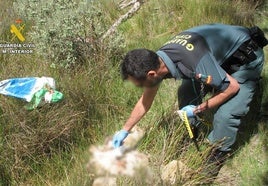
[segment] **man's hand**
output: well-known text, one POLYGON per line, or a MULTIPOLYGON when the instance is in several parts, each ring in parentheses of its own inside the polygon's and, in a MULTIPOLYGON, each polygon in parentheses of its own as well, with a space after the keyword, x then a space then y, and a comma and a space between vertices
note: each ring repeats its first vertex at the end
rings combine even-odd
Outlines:
POLYGON ((125 138, 128 136, 129 132, 125 130, 122 130, 118 132, 114 135, 112 142, 112 143, 115 149, 116 148, 117 148, 121 146, 125 138))
POLYGON ((196 107, 197 106, 192 105, 188 105, 184 107, 180 110, 186 111, 187 116, 188 118, 192 118, 196 116, 195 115, 194 111, 196 107))

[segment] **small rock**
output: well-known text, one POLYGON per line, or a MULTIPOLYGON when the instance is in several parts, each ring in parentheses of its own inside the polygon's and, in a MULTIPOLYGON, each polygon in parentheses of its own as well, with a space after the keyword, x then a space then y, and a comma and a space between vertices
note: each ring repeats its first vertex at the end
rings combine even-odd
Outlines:
POLYGON ((134 148, 140 140, 141 140, 145 133, 142 129, 136 126, 131 130, 131 131, 127 138, 124 141, 124 146, 128 147, 129 148, 134 148))
POLYGON ((116 186, 116 178, 114 177, 99 177, 95 179, 92 186, 116 186))
POLYGON ((177 179, 181 178, 180 179, 188 177, 188 173, 191 171, 182 161, 178 160, 174 160, 172 161, 162 168, 161 174, 161 178, 163 181, 172 185, 176 184, 177 179))

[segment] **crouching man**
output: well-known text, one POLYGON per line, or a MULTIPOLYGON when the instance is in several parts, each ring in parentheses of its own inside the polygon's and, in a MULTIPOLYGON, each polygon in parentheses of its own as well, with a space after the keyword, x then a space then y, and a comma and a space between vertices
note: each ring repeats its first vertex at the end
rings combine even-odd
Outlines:
POLYGON ((267 45, 267 41, 262 31, 257 27, 248 28, 244 27, 220 24, 210 24, 191 28, 180 33, 166 43, 156 52, 146 49, 136 49, 128 52, 125 57, 121 65, 121 71, 123 79, 133 82, 136 86, 144 88, 144 91, 134 108, 129 118, 126 122, 123 127, 113 138, 113 143, 114 147, 119 147, 127 136, 129 132, 149 110, 157 93, 161 81, 165 79, 174 78, 178 80, 182 79, 182 83, 178 91, 178 99, 180 109, 186 111, 192 125, 195 125, 195 119, 197 114, 212 108, 216 108, 213 121, 213 129, 209 134, 208 139, 212 144, 222 141, 222 145, 215 151, 211 155, 207 164, 218 164, 218 169, 210 171, 211 175, 217 175, 224 158, 227 153, 231 151, 232 146, 235 142, 238 128, 241 123, 241 118, 246 115, 249 110, 249 105, 252 100, 253 95, 263 67, 264 59, 264 53, 262 48, 267 45), (213 96, 203 102, 202 97, 213 88, 214 92, 213 96))

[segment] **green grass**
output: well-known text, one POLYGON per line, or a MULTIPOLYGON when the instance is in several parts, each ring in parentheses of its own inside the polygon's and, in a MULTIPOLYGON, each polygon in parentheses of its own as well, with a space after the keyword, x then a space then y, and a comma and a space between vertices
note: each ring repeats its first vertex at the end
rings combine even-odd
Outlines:
MULTIPOLYGON (((122 82, 118 69, 119 59, 110 59, 105 51, 98 51, 97 57, 87 60, 84 65, 73 71, 49 68, 51 62, 36 55, 0 55, 0 76, 2 80, 12 77, 39 76, 51 76, 55 78, 59 90, 63 92, 65 96, 64 101, 53 106, 46 106, 32 112, 23 109, 24 102, 11 98, 0 96, 0 185, 62 185, 66 186, 81 185, 90 185, 92 181, 91 177, 86 170, 86 164, 89 159, 88 147, 94 143, 102 143, 105 138, 121 128, 142 92, 129 83, 122 82)), ((126 44, 125 52, 131 49, 144 47, 156 50, 171 37, 182 30, 201 24, 215 22, 234 24, 249 25, 256 23, 267 29, 267 13, 264 8, 255 16, 253 6, 249 2, 237 1, 189 0, 185 1, 171 0, 164 1, 158 0, 150 0, 145 2, 139 12, 120 26, 119 30, 124 36, 126 44)), ((197 171, 201 169, 203 160, 208 150, 207 146, 200 143, 203 152, 201 156, 197 154, 194 146, 187 138, 186 131, 178 119, 174 117, 172 113, 176 107, 176 90, 180 83, 172 80, 163 82, 151 110, 138 125, 145 128, 147 132, 139 147, 142 152, 150 155, 150 164, 157 176, 160 166, 174 159, 180 159, 187 163, 190 167, 197 171)), ((235 185, 262 185, 267 184, 267 137, 267 121, 257 122, 248 116, 246 123, 258 123, 259 128, 254 127, 254 131, 247 139, 242 139, 244 145, 239 147, 233 158, 228 161, 226 169, 232 172, 239 172, 235 185), (254 134, 253 140, 249 140, 254 134)), ((102 0, 102 5, 107 15, 105 21, 111 23, 117 19, 119 15, 125 12, 116 8, 117 1, 102 0)), ((203 180, 197 172, 193 172, 192 180, 179 179, 177 184, 182 185, 190 182, 192 185, 203 180)), ((136 185, 139 183, 129 179, 123 178, 118 181, 118 185, 136 185)), ((264 88, 263 103, 268 103, 268 87, 264 88)), ((3 25, 8 26, 13 20, 3 13, 5 22, 3 25)), ((9 33, 6 28, 1 36, 1 40, 6 41, 9 33)), ((12 4, 0 2, 4 9, 8 8, 12 4)), ((161 180, 156 176, 154 185, 161 185, 161 180)), ((267 64, 264 71, 267 72, 267 64)))
POLYGON ((137 15, 120 26, 120 30, 125 34, 128 49, 137 48, 144 48, 157 49, 170 38, 170 37, 183 30, 198 25, 219 22, 217 23, 236 24, 249 25, 253 24, 253 11, 250 5, 241 1, 238 2, 234 1, 209 1, 211 0, 199 1, 195 0, 179 1, 168 0, 166 1, 155 0, 153 1, 146 1, 143 7, 137 15), (244 17, 241 16, 241 10, 244 14, 244 17))
MULTIPOLYGON (((230 3, 223 1, 183 1, 185 2, 175 1, 170 2, 164 1, 150 1, 145 3, 144 7, 132 18, 120 26, 120 30, 125 34, 127 45, 127 50, 134 48, 140 48, 144 47, 152 49, 156 49, 168 39, 178 32, 189 27, 205 23, 216 22, 235 24, 240 24, 249 26, 254 23, 252 15, 253 11, 250 6, 241 2, 234 2, 230 3), (241 7, 243 8, 245 17, 240 14, 241 7)), ((198 169, 198 165, 202 163, 202 158, 196 156, 196 151, 193 146, 185 140, 183 146, 180 141, 185 133, 184 128, 177 128, 179 124, 177 120, 168 115, 173 111, 176 98, 176 91, 173 93, 170 92, 170 88, 175 89, 180 84, 172 82, 165 82, 162 86, 151 109, 147 115, 139 124, 141 126, 147 129, 147 134, 140 146, 140 150, 151 155, 152 166, 156 172, 159 171, 161 165, 177 158, 182 159, 194 168, 198 169)), ((255 164, 250 161, 251 157, 246 153, 253 147, 247 145, 241 148, 235 156, 229 163, 236 167, 241 168, 240 175, 242 182, 236 182, 237 185, 249 183, 252 185, 260 185, 264 183, 263 176, 265 179, 266 173, 264 168, 267 164, 267 159, 263 159, 265 152, 261 149, 263 142, 259 143, 255 152, 259 154, 263 160, 264 164, 255 164), (236 161, 240 162, 242 157, 247 163, 239 166, 235 165, 236 161)), ((126 180, 121 181, 117 184, 122 185, 137 185, 137 183, 126 180)), ((260 129, 259 134, 263 140, 267 133, 260 129)), ((198 176, 192 180, 192 183, 199 182, 200 178, 198 176)), ((264 92, 264 100, 267 100, 266 95, 264 92)), ((153 184, 160 184, 158 180, 153 184)), ((132 87, 127 86, 127 91, 132 87)), ((180 185, 186 183, 182 181, 180 185)), ((123 119, 119 126, 122 125, 123 119)), ((78 161, 78 166, 81 164, 78 161)), ((80 183, 75 184, 80 186, 80 183)))

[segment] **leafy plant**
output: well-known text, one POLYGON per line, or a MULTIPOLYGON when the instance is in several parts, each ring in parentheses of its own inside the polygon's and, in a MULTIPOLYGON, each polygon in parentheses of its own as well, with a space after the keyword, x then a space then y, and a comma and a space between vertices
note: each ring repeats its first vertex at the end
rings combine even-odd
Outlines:
POLYGON ((18 14, 23 15, 26 20, 31 20, 33 23, 32 29, 29 33, 31 39, 36 45, 36 50, 39 55, 52 60, 52 66, 59 65, 67 68, 76 64, 84 61, 88 58, 91 58, 95 56, 97 52, 104 49, 107 53, 111 53, 111 55, 120 54, 120 50, 124 43, 120 34, 116 34, 103 41, 98 38, 105 32, 109 24, 103 20, 103 14, 98 7, 98 3, 90 1, 60 0, 43 0, 39 1, 35 0, 17 0, 14 4, 14 6, 17 10, 18 14))

